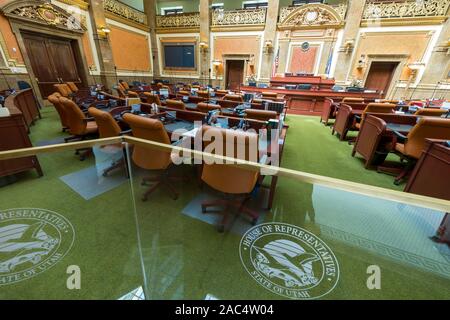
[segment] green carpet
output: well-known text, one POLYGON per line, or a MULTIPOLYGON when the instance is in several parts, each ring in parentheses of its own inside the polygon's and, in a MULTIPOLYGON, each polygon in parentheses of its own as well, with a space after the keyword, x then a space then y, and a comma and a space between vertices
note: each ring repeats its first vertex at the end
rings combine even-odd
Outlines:
MULTIPOLYGON (((143 172, 133 167, 131 174, 131 184, 126 184, 87 201, 62 182, 59 177, 94 165, 93 156, 81 163, 72 152, 60 152, 38 156, 45 175, 39 179, 34 172, 20 174, 16 183, 0 188, 0 211, 12 208, 42 208, 59 213, 69 220, 75 231, 75 242, 67 255, 52 267, 38 275, 13 283, 0 271, 0 299, 116 299, 144 283, 148 299, 204 299, 208 293, 220 299, 282 299, 283 297, 269 291, 252 279, 242 265, 239 256, 240 235, 231 233, 219 234, 214 226, 181 214, 183 209, 202 189, 191 167, 181 166, 176 168, 177 173, 188 176, 189 182, 176 185, 181 197, 175 201, 167 196, 164 189, 159 189, 144 203, 140 198, 146 188, 140 184, 143 172), (69 290, 66 286, 68 275, 65 270, 71 265, 78 265, 81 270, 81 290, 69 290), (141 256, 145 272, 142 273, 141 256)), ((335 289, 322 298, 329 299, 343 299, 360 298, 369 299, 420 298, 429 299, 450 298, 450 274, 447 262, 422 256, 413 247, 412 252, 382 243, 384 238, 398 240, 397 234, 375 223, 372 227, 382 240, 365 239, 344 231, 341 223, 363 228, 370 210, 358 211, 358 206, 365 204, 332 198, 334 193, 284 178, 280 178, 273 208, 265 221, 284 222, 304 228, 322 239, 333 251, 339 263, 340 277, 335 289), (368 265, 379 265, 382 271, 382 290, 369 290, 366 285, 368 265), (333 200, 331 213, 323 210, 327 197, 333 200), (354 211, 355 215, 349 220, 348 211, 354 211)), ((289 116, 286 123, 290 126, 282 163, 284 167, 337 178, 399 190, 403 188, 394 186, 392 177, 364 169, 361 159, 351 157, 351 146, 330 135, 332 130, 319 123, 318 117, 289 116)), ((42 113, 44 118, 30 129, 32 142, 54 139, 62 135, 57 115, 51 108, 45 108, 42 113)), ((389 207, 393 215, 399 216, 398 225, 393 225, 388 216, 380 216, 380 220, 393 228, 397 227, 402 238, 415 235, 402 235, 403 212, 417 214, 413 209, 395 205, 389 207)), ((366 204, 372 207, 371 215, 376 215, 378 204, 366 204)), ((26 262, 21 267, 29 267, 32 263, 26 262)))

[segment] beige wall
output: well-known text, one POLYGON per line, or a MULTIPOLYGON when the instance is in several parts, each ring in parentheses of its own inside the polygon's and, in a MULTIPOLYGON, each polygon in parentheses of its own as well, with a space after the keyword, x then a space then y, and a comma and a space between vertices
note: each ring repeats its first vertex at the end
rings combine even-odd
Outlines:
MULTIPOLYGON (((398 55, 402 55, 407 56, 407 62, 421 61, 428 47, 431 37, 428 31, 412 31, 410 32, 404 32, 366 33, 361 36, 359 43, 356 49, 352 67, 351 76, 355 77, 359 79, 363 79, 364 75, 367 71, 366 68, 357 68, 358 61, 362 54, 367 55, 387 56, 398 55)), ((406 65, 403 65, 400 80, 409 80, 410 72, 406 65)))

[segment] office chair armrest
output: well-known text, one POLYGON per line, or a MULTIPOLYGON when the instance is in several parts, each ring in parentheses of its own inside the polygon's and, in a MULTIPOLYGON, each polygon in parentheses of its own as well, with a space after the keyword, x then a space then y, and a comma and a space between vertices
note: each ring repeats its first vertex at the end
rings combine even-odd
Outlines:
POLYGON ((361 121, 361 116, 358 115, 354 115, 354 117, 358 123, 359 122, 361 121))
POLYGON ((396 142, 403 143, 403 144, 407 141, 407 137, 399 132, 397 131, 393 131, 395 139, 396 139, 396 142))
POLYGON ((82 120, 86 121, 84 122, 88 122, 95 121, 95 118, 91 117, 88 117, 82 120))

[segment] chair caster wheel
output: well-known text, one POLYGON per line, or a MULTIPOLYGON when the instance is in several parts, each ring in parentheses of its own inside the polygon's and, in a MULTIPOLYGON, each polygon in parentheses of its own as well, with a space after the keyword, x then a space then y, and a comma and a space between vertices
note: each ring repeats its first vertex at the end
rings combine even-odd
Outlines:
POLYGON ((401 182, 400 181, 396 181, 395 179, 394 184, 394 185, 399 186, 401 182))
POLYGON ((218 231, 219 233, 223 233, 225 229, 226 228, 222 225, 218 226, 218 231))
POLYGON ((258 219, 257 218, 253 218, 255 219, 252 219, 251 223, 254 227, 257 223, 258 219))
POLYGON ((79 155, 80 152, 77 150, 75 153, 75 155, 79 155))
POLYGON ((202 213, 206 213, 207 212, 207 208, 206 207, 202 207, 202 213))
POLYGON ((149 199, 145 196, 144 196, 140 199, 144 202, 145 202, 149 199))
POLYGON ((108 173, 107 172, 103 172, 102 176, 105 177, 109 176, 108 175, 108 173))
POLYGON ((85 161, 86 158, 84 157, 80 157, 80 161, 85 161))

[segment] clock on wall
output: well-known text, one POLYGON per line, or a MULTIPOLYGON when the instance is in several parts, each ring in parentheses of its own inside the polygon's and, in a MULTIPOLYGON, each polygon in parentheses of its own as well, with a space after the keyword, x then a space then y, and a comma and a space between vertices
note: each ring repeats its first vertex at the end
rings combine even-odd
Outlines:
POLYGON ((309 42, 303 42, 301 45, 301 49, 306 52, 307 51, 309 50, 310 46, 309 42))

